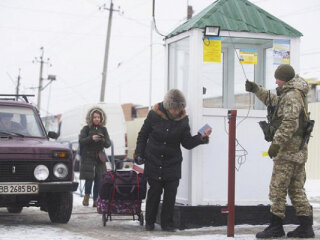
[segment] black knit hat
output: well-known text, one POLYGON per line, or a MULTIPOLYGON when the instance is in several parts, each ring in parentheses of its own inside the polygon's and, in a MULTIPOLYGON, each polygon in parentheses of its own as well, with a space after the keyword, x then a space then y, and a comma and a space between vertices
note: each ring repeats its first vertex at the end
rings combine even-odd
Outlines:
POLYGON ((163 105, 166 110, 173 109, 177 109, 181 111, 185 109, 186 105, 186 101, 184 95, 180 90, 176 89, 170 89, 166 94, 164 98, 163 105))
POLYGON ((295 72, 292 66, 288 64, 280 64, 275 71, 274 76, 277 79, 287 82, 293 78, 294 78, 295 74, 295 72))

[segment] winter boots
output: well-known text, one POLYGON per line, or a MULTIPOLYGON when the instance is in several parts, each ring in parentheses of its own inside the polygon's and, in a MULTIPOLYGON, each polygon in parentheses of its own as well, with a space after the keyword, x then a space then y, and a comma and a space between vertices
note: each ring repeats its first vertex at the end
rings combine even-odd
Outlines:
MULTIPOLYGON (((287 237, 290 238, 314 238, 315 236, 312 226, 312 216, 298 216, 298 221, 299 219, 300 224, 296 229, 287 233, 287 237)), ((279 238, 285 236, 285 234, 282 223, 282 219, 281 218, 277 216, 272 214, 271 218, 271 222, 269 226, 263 231, 256 234, 256 238, 264 239, 271 238, 279 238)))
POLYGON ((82 202, 83 206, 88 206, 89 205, 89 201, 90 195, 86 195, 88 194, 84 195, 83 201, 82 202))
MULTIPOLYGON (((90 195, 86 194, 86 196, 85 194, 82 202, 83 206, 89 206, 89 203, 90 195)), ((92 207, 97 207, 97 200, 94 200, 93 203, 92 207)))
POLYGON ((300 224, 296 229, 287 233, 287 237, 294 238, 314 238, 315 236, 312 226, 312 221, 313 223, 312 216, 298 216, 298 221, 299 219, 300 224))
POLYGON ((285 236, 285 232, 284 232, 282 220, 281 218, 277 216, 272 214, 271 218, 271 222, 269 226, 263 231, 256 234, 256 238, 262 239, 273 238, 279 238, 285 236))
POLYGON ((146 231, 153 231, 155 227, 154 223, 150 224, 146 223, 145 227, 146 231))

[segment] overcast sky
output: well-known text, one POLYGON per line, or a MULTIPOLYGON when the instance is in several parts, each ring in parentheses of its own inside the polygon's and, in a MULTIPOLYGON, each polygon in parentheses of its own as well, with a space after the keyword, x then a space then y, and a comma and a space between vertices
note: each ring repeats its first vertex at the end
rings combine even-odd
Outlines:
MULTIPOLYGON (((40 47, 44 47, 44 59, 50 58, 50 64, 45 64, 43 78, 51 74, 56 75, 57 80, 42 91, 41 111, 42 115, 60 113, 80 104, 99 101, 108 15, 108 11, 99 9, 104 3, 108 8, 111 0, 0 0, 0 69, 1 93, 14 93, 18 74, 21 68, 21 83, 20 92, 25 93, 37 94, 37 90, 39 75, 39 63, 33 61, 41 55, 40 47)), ((105 102, 131 103, 148 105, 149 77, 149 62, 150 28, 152 0, 114 0, 114 6, 117 10, 120 5, 120 12, 114 12, 113 16, 105 102)), ((301 44, 301 75, 308 77, 318 77, 320 73, 320 66, 319 61, 320 53, 318 27, 320 20, 320 0, 251 0, 255 4, 284 21, 303 33, 301 44)), ((187 4, 192 5, 196 14, 214 1, 212 0, 156 0, 156 18, 159 31, 165 35, 186 20, 187 4)), ((163 37, 153 33, 153 90, 152 103, 160 101, 164 95, 165 67, 163 37)), ((44 80, 44 86, 49 81, 44 80)), ((32 101, 36 103, 36 98, 32 101)))

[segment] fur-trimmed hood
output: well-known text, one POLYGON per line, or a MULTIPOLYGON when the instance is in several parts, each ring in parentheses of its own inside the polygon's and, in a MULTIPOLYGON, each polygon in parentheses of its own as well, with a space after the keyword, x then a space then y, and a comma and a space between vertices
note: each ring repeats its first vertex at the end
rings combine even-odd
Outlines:
POLYGON ((106 114, 103 110, 103 109, 97 106, 95 106, 91 108, 87 113, 86 118, 86 122, 90 128, 93 126, 93 113, 97 111, 100 112, 102 117, 100 126, 104 126, 106 125, 106 121, 107 119, 106 114))
MULTIPOLYGON (((155 104, 152 109, 153 111, 161 117, 166 120, 170 120, 166 112, 166 110, 163 105, 163 102, 161 102, 156 104, 155 104)), ((186 117, 187 115, 185 109, 183 109, 180 114, 178 118, 172 120, 177 121, 178 121, 186 117)))

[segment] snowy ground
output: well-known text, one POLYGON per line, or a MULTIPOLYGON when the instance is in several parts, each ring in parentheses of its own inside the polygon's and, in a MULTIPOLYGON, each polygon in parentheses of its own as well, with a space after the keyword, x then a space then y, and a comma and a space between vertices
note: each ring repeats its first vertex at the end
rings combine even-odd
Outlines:
MULTIPOLYGON (((178 231, 174 233, 162 232, 157 224, 155 231, 151 232, 146 232, 138 223, 131 220, 125 220, 108 222, 106 227, 102 226, 101 218, 92 207, 83 207, 81 204, 81 198, 78 194, 74 194, 74 207, 73 214, 68 224, 51 224, 46 213, 40 211, 36 208, 25 208, 21 214, 10 214, 3 208, 0 209, 0 240, 14 239, 17 240, 36 239, 71 240, 85 240, 108 239, 126 240, 129 239, 154 240, 222 240, 233 239, 226 237, 226 227, 208 227, 197 229, 193 229, 178 231)), ((306 190, 309 198, 314 208, 314 227, 316 235, 316 239, 320 239, 320 181, 307 181, 306 186, 306 190)), ((265 226, 240 225, 235 227, 235 235, 234 239, 239 240, 250 240, 255 239, 255 233, 262 230, 265 226)), ((287 231, 292 230, 295 226, 286 224, 285 229, 287 231)))

